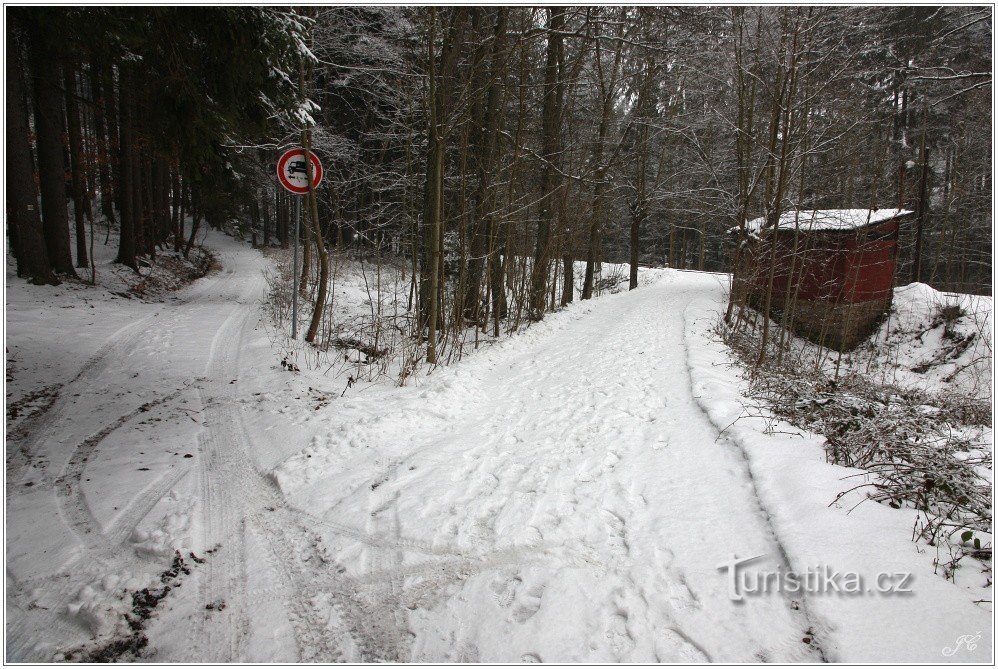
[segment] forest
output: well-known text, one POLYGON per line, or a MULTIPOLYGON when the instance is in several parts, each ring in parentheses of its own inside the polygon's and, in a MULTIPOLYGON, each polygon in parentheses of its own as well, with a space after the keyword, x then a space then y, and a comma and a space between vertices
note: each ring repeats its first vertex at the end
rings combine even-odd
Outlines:
POLYGON ((993 7, 933 6, 74 6, 6 7, 5 539, 5 661, 204 663, 622 663, 987 662, 993 658, 993 7), (809 574, 852 574, 869 588, 844 593, 809 574))
POLYGON ((19 274, 38 284, 87 276, 93 241, 117 232, 117 261, 131 268, 154 262, 158 247, 189 253, 200 226, 237 225, 264 245, 288 246, 294 203, 274 179, 274 161, 284 148, 307 145, 326 165, 324 180, 304 206, 302 288, 316 305, 306 339, 321 338, 325 292, 331 248, 407 258, 412 285, 407 300, 431 361, 471 324, 496 335, 599 290, 600 262, 627 263, 633 289, 639 265, 730 272, 744 221, 796 209, 899 207, 918 214, 902 231, 897 282, 920 281, 942 290, 987 294, 991 291, 991 10, 978 7, 591 7, 564 7, 88 8, 10 9, 7 48, 7 234, 19 274))

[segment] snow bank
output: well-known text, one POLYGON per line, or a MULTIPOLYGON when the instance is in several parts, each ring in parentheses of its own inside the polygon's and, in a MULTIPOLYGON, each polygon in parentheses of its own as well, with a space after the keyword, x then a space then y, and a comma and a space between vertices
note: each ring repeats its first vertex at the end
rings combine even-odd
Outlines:
POLYGON ((859 483, 865 472, 827 464, 820 436, 801 434, 792 426, 745 414, 743 400, 744 383, 725 347, 711 332, 718 317, 718 304, 702 299, 691 303, 684 314, 688 361, 695 398, 722 435, 744 454, 759 497, 792 569, 799 573, 825 566, 840 572, 858 572, 866 585, 875 583, 879 574, 911 573, 911 595, 868 593, 856 596, 829 594, 809 595, 808 608, 822 621, 836 621, 820 631, 828 660, 843 662, 989 662, 992 645, 991 612, 972 601, 993 598, 982 574, 959 574, 955 584, 934 573, 934 552, 910 541, 916 512, 867 502, 855 492, 831 504, 840 492, 859 483), (979 636, 974 649, 957 641, 966 635, 979 636))
POLYGON ((867 373, 878 376, 880 381, 915 387, 932 392, 958 392, 964 395, 985 399, 990 398, 993 363, 993 297, 939 292, 926 284, 914 283, 896 289, 890 316, 870 339, 849 356, 855 368, 867 367, 867 373))

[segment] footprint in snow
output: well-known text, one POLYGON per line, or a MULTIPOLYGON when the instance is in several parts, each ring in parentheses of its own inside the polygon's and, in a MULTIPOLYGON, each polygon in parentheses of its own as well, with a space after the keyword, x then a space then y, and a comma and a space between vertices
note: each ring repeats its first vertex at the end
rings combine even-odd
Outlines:
POLYGON ((541 606, 544 589, 544 584, 538 584, 531 587, 519 598, 517 604, 514 608, 512 614, 512 619, 516 622, 522 624, 531 618, 537 613, 541 606))
POLYGON ((493 580, 491 584, 491 588, 500 607, 507 608, 511 605, 516 595, 517 587, 521 584, 522 580, 519 576, 506 574, 499 574, 493 580))
POLYGON ((629 616, 626 610, 618 608, 607 613, 604 628, 604 633, 613 654, 619 661, 623 661, 634 648, 635 644, 634 640, 628 629, 629 616))

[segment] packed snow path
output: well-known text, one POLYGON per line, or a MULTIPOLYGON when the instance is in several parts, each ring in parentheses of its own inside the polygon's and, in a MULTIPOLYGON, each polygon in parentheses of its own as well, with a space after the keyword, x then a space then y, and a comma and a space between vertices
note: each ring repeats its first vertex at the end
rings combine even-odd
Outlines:
POLYGON ((823 628, 806 604, 773 594, 733 603, 720 565, 736 555, 762 555, 779 566, 782 553, 740 452, 719 436, 696 404, 686 364, 683 313, 690 300, 721 291, 720 283, 671 275, 638 290, 575 306, 505 343, 431 375, 414 388, 370 387, 320 409, 288 401, 272 381, 281 373, 261 325, 265 261, 257 252, 216 236, 224 270, 186 291, 180 304, 154 307, 114 333, 64 384, 52 405, 32 419, 28 435, 8 445, 8 660, 51 660, 55 650, 86 642, 92 632, 114 636, 114 592, 148 586, 169 564, 172 551, 153 539, 188 532, 189 546, 202 560, 163 603, 146 630, 155 660, 224 661, 820 661, 823 628), (147 467, 135 466, 159 445, 166 454, 147 467))
POLYGON ((410 652, 393 659, 420 661, 772 661, 821 660, 820 633, 805 604, 771 596, 754 601, 732 602, 718 565, 734 555, 767 555, 778 564, 782 551, 769 526, 739 452, 721 440, 692 397, 683 339, 683 312, 689 300, 721 287, 701 277, 687 286, 666 280, 633 292, 596 301, 495 353, 443 373, 444 379, 391 410, 346 421, 279 469, 276 476, 298 506, 341 520, 367 518, 372 535, 391 538, 395 550, 375 550, 371 563, 391 577, 383 597, 404 613, 405 632, 415 637, 410 652), (361 464, 369 447, 382 454, 374 470, 361 464))

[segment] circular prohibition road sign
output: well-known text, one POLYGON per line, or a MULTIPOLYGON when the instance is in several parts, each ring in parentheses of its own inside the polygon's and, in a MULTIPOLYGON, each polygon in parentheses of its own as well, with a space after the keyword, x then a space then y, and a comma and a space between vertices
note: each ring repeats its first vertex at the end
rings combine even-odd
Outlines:
MULTIPOLYGON (((277 163, 277 177, 282 186, 291 193, 300 195, 307 194, 309 190, 307 175, 304 148, 295 148, 287 151, 281 155, 277 163)), ((310 152, 312 167, 312 188, 314 189, 321 183, 323 176, 323 168, 321 162, 314 152, 310 152)))

